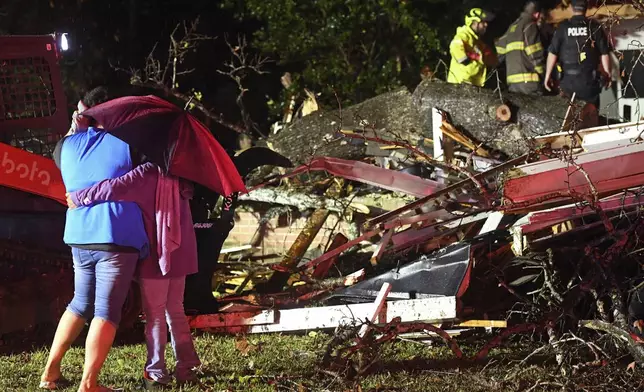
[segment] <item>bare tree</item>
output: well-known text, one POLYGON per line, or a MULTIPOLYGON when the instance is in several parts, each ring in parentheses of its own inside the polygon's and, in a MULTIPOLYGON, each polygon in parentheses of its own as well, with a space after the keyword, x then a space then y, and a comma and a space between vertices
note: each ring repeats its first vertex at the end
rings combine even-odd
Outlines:
POLYGON ((245 38, 238 38, 239 45, 233 46, 226 37, 226 42, 231 50, 232 56, 231 61, 224 64, 226 71, 217 72, 229 76, 237 85, 240 92, 236 100, 242 116, 243 125, 233 123, 225 119, 222 114, 202 103, 203 95, 194 89, 187 93, 180 90, 180 81, 183 76, 194 73, 197 69, 188 67, 189 56, 197 53, 201 44, 208 41, 213 41, 218 38, 198 33, 199 19, 190 22, 182 22, 177 25, 170 35, 166 55, 161 55, 157 43, 152 49, 146 58, 144 67, 140 69, 134 68, 125 69, 112 65, 114 69, 125 72, 130 76, 130 85, 150 88, 162 92, 165 96, 177 98, 185 103, 187 109, 195 108, 202 112, 209 119, 223 126, 236 132, 252 135, 252 131, 260 132, 256 124, 252 122, 250 115, 243 103, 243 94, 249 90, 243 86, 243 81, 250 71, 259 74, 267 73, 262 68, 269 60, 263 57, 249 55, 245 38))
POLYGON ((262 68, 271 61, 268 57, 264 57, 260 55, 249 55, 246 37, 238 35, 236 44, 231 43, 226 34, 225 39, 226 43, 231 53, 231 57, 229 61, 224 64, 224 70, 217 70, 217 72, 228 77, 235 82, 239 92, 235 102, 239 108, 247 133, 254 131, 265 137, 268 137, 261 132, 257 124, 253 122, 249 113, 244 103, 244 94, 250 90, 244 84, 245 80, 250 73, 254 73, 260 75, 269 73, 262 68))

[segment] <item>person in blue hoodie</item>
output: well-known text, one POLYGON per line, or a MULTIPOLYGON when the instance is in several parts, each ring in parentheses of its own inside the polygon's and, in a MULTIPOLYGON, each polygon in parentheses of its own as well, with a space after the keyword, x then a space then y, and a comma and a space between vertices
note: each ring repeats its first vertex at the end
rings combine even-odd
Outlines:
MULTIPOLYGON (((68 210, 63 241, 71 247, 74 266, 74 297, 60 320, 40 383, 41 389, 57 389, 62 381, 61 366, 62 359, 87 322, 91 322, 85 346, 85 365, 78 392, 110 391, 98 385, 98 376, 113 343, 123 307, 139 260, 147 256, 149 246, 141 211, 134 202, 102 202, 91 206, 68 210)), ((133 155, 127 144, 103 130, 99 124, 89 123, 89 119, 75 112, 73 130, 57 146, 53 157, 61 171, 67 193, 89 187, 103 180, 120 177, 134 168, 138 162, 133 162, 133 155)), ((79 110, 107 101, 107 91, 102 87, 89 92, 79 104, 79 110)))

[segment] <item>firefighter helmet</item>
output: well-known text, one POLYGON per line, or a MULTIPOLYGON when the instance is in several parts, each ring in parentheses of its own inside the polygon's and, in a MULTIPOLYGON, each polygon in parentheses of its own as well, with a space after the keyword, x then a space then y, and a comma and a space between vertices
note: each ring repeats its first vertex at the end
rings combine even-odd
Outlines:
POLYGON ((480 8, 473 8, 468 13, 465 18, 465 22, 468 27, 474 22, 489 22, 493 20, 495 15, 490 12, 485 11, 480 8))

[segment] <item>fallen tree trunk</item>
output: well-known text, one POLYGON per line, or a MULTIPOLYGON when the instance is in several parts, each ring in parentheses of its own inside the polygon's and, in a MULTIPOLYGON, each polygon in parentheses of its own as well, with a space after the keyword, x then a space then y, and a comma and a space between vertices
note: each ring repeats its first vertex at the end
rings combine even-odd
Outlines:
POLYGON ((242 195, 238 198, 242 202, 253 202, 292 207, 300 211, 305 211, 311 209, 324 208, 337 213, 342 213, 348 209, 365 214, 376 213, 381 213, 397 209, 415 200, 413 196, 391 193, 379 193, 369 194, 362 196, 353 196, 341 198, 333 198, 281 188, 259 188, 247 194, 242 195))
POLYGON ((423 136, 422 120, 412 102, 412 95, 405 87, 398 90, 380 95, 359 104, 346 108, 340 108, 330 111, 318 111, 300 119, 283 129, 276 135, 272 135, 269 140, 275 150, 288 158, 296 165, 308 163, 313 156, 325 156, 356 160, 365 157, 367 147, 363 142, 348 140, 337 133, 341 130, 350 130, 365 131, 372 135, 375 128, 377 136, 389 139, 399 138, 414 143, 423 136))
POLYGON ((469 133, 477 140, 512 157, 526 153, 529 148, 527 141, 531 138, 559 131, 569 105, 569 100, 558 96, 536 96, 504 92, 500 95, 497 91, 464 85, 456 85, 438 81, 425 81, 418 86, 413 94, 413 102, 423 119, 424 129, 431 133, 432 108, 437 108, 448 113, 454 126, 469 133), (504 121, 504 110, 506 105, 511 111, 510 120, 504 121))
POLYGON ((300 211, 304 211, 310 209, 326 209, 333 212, 342 213, 352 206, 344 199, 336 199, 310 194, 301 193, 282 189, 270 188, 261 188, 240 196, 239 200, 243 202, 257 202, 266 203, 274 205, 282 205, 294 207, 300 211))
POLYGON ((354 130, 388 140, 401 140, 416 146, 422 138, 432 138, 431 109, 435 107, 448 113, 457 128, 468 133, 477 141, 511 156, 519 156, 528 150, 527 140, 533 137, 559 131, 568 107, 568 99, 556 96, 533 96, 503 92, 500 98, 498 91, 463 85, 456 85, 438 81, 424 81, 411 93, 405 88, 383 94, 351 107, 314 113, 291 124, 268 139, 273 148, 293 161, 296 165, 306 163, 314 156, 327 156, 348 159, 361 159, 370 154, 378 155, 377 148, 369 148, 360 140, 348 140, 337 135, 339 130, 354 130))

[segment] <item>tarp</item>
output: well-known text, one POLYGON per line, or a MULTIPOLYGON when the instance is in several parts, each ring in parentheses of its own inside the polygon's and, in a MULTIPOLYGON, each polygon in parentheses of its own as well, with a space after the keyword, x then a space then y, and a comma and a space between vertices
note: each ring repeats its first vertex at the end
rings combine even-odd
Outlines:
POLYGON ((373 301, 384 283, 389 283, 393 286, 387 299, 407 299, 426 298, 436 296, 461 296, 469 282, 468 273, 471 260, 471 244, 463 242, 448 247, 429 256, 423 255, 418 259, 405 265, 342 290, 334 292, 329 298, 335 300, 344 300, 348 302, 366 302, 373 301))

